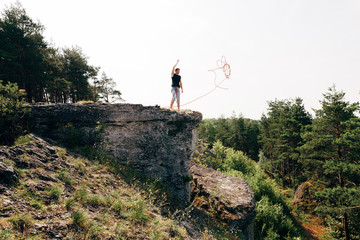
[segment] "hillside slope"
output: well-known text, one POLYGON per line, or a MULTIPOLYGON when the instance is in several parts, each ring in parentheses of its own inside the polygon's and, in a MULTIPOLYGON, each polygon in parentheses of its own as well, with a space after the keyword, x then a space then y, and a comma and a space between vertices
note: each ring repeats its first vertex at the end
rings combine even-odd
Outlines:
POLYGON ((0 184, 0 239, 156 239, 185 239, 189 238, 187 231, 174 220, 163 215, 160 207, 163 202, 161 201, 154 183, 149 183, 145 192, 135 180, 130 185, 121 175, 112 173, 109 166, 90 161, 82 156, 68 153, 64 148, 53 146, 41 139, 32 135, 29 135, 20 139, 14 147, 0 146, 1 179, 0 184))

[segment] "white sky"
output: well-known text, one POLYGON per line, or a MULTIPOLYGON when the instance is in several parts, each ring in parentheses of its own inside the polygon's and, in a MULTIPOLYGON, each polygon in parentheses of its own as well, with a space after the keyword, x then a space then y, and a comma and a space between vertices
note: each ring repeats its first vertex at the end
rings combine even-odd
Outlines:
MULTIPOLYGON (((209 95, 185 107, 203 113, 204 118, 219 117, 223 113, 227 118, 234 112, 248 118, 258 119, 266 112, 268 100, 302 97, 308 111, 313 113, 311 109, 320 107, 319 101, 330 86, 335 85, 346 93, 346 100, 352 102, 359 101, 360 79, 360 0, 249 0, 245 1, 237 0, 101 0, 22 0, 21 3, 32 19, 39 20, 46 28, 45 37, 59 47, 80 46, 89 58, 89 63, 98 66, 117 82, 117 86, 127 103, 168 106, 171 98, 170 88, 171 82, 170 75, 172 67, 179 58, 184 91, 181 97, 182 103, 188 102, 209 91, 214 88, 214 74, 207 71, 216 67, 216 62, 223 54, 232 68, 232 77, 221 85, 229 90, 218 89, 209 95)), ((14 1, 0 0, 0 10, 14 1)), ((224 78, 221 70, 218 75, 218 82, 224 78)))

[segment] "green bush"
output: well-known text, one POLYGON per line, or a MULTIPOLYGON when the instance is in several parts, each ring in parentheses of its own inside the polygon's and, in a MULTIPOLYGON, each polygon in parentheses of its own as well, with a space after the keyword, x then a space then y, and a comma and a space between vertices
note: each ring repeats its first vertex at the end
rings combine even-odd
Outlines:
POLYGON ((0 145, 6 144, 7 145, 12 145, 17 137, 24 134, 27 129, 27 117, 30 109, 24 108, 25 101, 23 97, 25 95, 18 91, 18 87, 16 83, 8 83, 5 85, 2 84, 2 80, 0 80, 0 145))

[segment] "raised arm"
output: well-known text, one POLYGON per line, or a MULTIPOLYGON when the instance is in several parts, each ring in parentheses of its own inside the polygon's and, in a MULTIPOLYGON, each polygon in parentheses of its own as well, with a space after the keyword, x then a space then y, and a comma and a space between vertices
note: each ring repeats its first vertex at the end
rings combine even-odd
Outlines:
POLYGON ((177 60, 176 64, 173 66, 171 74, 171 77, 173 77, 175 70, 176 67, 179 62, 179 60, 177 60))

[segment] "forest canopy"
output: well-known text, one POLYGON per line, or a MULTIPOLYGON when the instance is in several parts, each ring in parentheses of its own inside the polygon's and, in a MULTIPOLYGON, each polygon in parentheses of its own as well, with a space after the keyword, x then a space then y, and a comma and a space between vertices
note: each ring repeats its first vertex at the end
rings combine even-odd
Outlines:
POLYGON ((82 100, 95 101, 112 102, 122 100, 120 91, 114 89, 116 85, 114 80, 106 76, 104 72, 99 76, 100 67, 90 65, 87 57, 79 46, 58 48, 45 41, 44 33, 45 27, 38 21, 34 21, 26 12, 19 2, 9 7, 4 9, 0 17, 0 79, 4 84, 11 83, 16 83, 20 90, 26 93, 26 101, 30 103, 37 102, 46 102, 63 103, 70 102, 74 103, 82 100))

